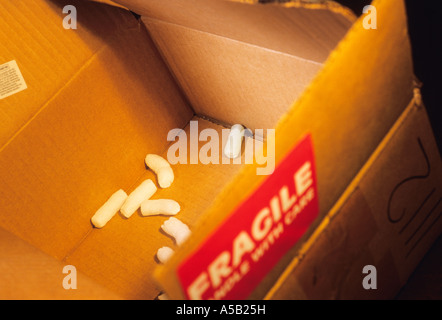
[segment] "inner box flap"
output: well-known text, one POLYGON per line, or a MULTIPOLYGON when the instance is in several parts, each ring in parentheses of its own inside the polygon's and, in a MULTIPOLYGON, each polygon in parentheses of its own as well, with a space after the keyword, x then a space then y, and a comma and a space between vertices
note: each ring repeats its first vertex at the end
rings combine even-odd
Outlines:
POLYGON ((111 7, 77 0, 69 1, 62 0, 52 1, 30 1, 18 0, 16 1, 1 1, 0 6, 1 17, 0 22, 0 64, 15 60, 27 85, 27 89, 0 101, 1 110, 0 115, 0 149, 4 146, 21 128, 49 103, 51 99, 76 73, 81 72, 82 68, 106 43, 110 38, 121 30, 137 28, 137 21, 123 10, 117 10, 111 7), (78 30, 67 30, 63 28, 63 19, 68 15, 61 13, 64 5, 74 5, 81 13, 77 14, 78 24, 78 30))
POLYGON ((135 12, 147 18, 166 22, 261 47, 321 63, 325 62, 329 54, 348 30, 356 19, 349 9, 342 7, 333 11, 328 5, 318 6, 297 6, 293 4, 252 4, 241 1, 213 0, 195 0, 191 2, 184 0, 173 0, 165 2, 160 0, 117 0, 117 2, 126 6, 135 12))
POLYGON ((141 14, 142 18, 164 58, 190 102, 196 113, 213 118, 228 124, 240 123, 251 129, 264 128, 274 128, 278 120, 301 94, 319 71, 329 54, 350 28, 356 18, 342 7, 333 11, 326 5, 309 8, 298 6, 274 4, 252 4, 220 0, 202 0, 191 1, 175 0, 166 2, 162 1, 123 0, 118 2, 141 14))
POLYGON ((63 259, 92 228, 89 218, 119 188, 128 190, 140 175, 146 170, 143 160, 147 152, 160 153, 167 147, 167 132, 172 128, 183 128, 193 116, 193 112, 187 104, 145 29, 129 11, 90 2, 89 1, 56 1, 57 7, 46 1, 18 1, 9 9, 17 11, 17 22, 0 20, 1 30, 11 44, 2 59, 15 59, 22 67, 23 75, 28 84, 28 89, 0 101, 1 105, 0 122, 8 124, 16 119, 3 110, 11 109, 21 115, 22 122, 15 121, 16 130, 23 125, 0 151, 0 226, 58 259, 63 259), (65 4, 75 4, 79 14, 78 30, 65 30, 62 25, 63 16, 62 9, 65 4), (15 36, 15 30, 6 25, 22 25, 27 30, 32 46, 15 36), (72 62, 73 66, 68 62, 77 50, 84 50, 72 62), (119 30, 110 36, 105 33, 114 25, 119 30), (61 79, 52 81, 58 73, 61 79), (23 5, 24 11, 17 10, 23 5), (99 14, 102 9, 107 14, 99 14))

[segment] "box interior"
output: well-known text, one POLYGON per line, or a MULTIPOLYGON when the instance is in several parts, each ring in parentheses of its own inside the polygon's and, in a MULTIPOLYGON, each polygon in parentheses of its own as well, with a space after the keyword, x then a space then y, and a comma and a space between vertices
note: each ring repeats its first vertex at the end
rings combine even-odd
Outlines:
MULTIPOLYGON (((144 16, 141 23, 128 10, 80 0, 28 1, 1 2, 0 40, 0 63, 16 60, 29 89, 0 101, 0 193, 0 226, 63 263, 71 264, 99 283, 126 298, 152 299, 160 292, 151 277, 157 264, 155 253, 159 247, 166 245, 176 248, 170 238, 160 232, 160 226, 167 218, 159 216, 146 218, 135 213, 129 220, 116 215, 103 229, 93 229, 89 219, 112 193, 121 188, 130 193, 143 179, 150 178, 156 181, 154 174, 146 169, 143 159, 148 152, 166 155, 170 143, 166 138, 170 130, 180 128, 189 135, 190 120, 197 120, 200 130, 211 128, 220 132, 231 124, 240 123, 251 129, 275 128, 278 121, 299 97, 321 68, 330 53, 355 21, 349 15, 326 9, 311 9, 270 5, 252 5, 221 1, 195 1, 191 7, 183 1, 170 1, 166 10, 163 1, 152 1, 139 7, 141 1, 131 1, 131 8, 144 16), (65 30, 62 26, 64 5, 74 5, 78 11, 78 30, 65 30)), ((153 198, 172 198, 181 203, 182 211, 176 216, 192 228, 213 201, 244 165, 206 165, 200 164, 174 165, 175 181, 170 189, 159 189, 153 198)))

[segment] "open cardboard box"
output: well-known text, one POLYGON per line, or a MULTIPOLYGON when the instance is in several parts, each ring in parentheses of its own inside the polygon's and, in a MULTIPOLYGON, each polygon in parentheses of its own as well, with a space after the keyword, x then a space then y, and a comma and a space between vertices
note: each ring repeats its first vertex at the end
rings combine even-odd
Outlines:
POLYGON ((178 278, 177 267, 197 251, 210 235, 277 172, 287 158, 307 136, 314 155, 315 201, 319 207, 290 246, 267 264, 268 271, 246 285, 242 297, 262 298, 269 292, 305 242, 312 234, 412 99, 415 85, 403 1, 374 1, 378 16, 378 30, 369 30, 347 9, 335 3, 309 4, 302 2, 263 5, 219 0, 118 1, 118 6, 80 0, 21 0, 0 3, 0 66, 10 68, 13 75, 21 74, 11 94, 0 99, 0 138, 0 223, 3 245, 0 268, 0 297, 61 298, 100 298, 153 299, 164 288, 172 299, 188 297, 178 278), (276 129, 274 160, 277 168, 272 176, 256 174, 262 164, 256 160, 251 164, 174 164, 175 180, 169 189, 159 189, 154 198, 173 198, 181 204, 182 210, 177 217, 192 228, 192 236, 179 250, 170 238, 160 232, 160 226, 168 218, 160 216, 145 218, 136 213, 128 220, 116 215, 103 229, 93 229, 89 219, 112 193, 121 188, 130 193, 145 178, 157 179, 145 166, 143 160, 147 152, 165 155, 173 142, 166 140, 170 130, 179 129, 190 139, 192 120, 198 121, 198 133, 205 129, 223 130, 238 122, 252 130, 265 129, 263 134, 249 138, 267 150, 266 129, 276 129), (63 265, 74 265, 85 280, 75 290, 63 290, 63 265), (178 250, 167 265, 159 267, 154 254, 162 246, 170 246, 178 250), (62 24, 67 14, 62 11, 67 4, 77 8, 78 29, 65 29, 62 24), (142 16, 140 20, 125 7, 142 16))

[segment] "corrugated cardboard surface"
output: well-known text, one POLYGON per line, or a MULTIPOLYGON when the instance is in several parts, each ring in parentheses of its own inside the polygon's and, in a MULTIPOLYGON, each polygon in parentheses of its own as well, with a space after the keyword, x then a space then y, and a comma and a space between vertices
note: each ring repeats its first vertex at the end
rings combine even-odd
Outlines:
MULTIPOLYGON (((120 28, 118 20, 128 28, 136 28, 136 21, 127 17, 123 12, 101 6, 88 6, 88 10, 78 17, 81 28, 75 32, 65 30, 62 26, 62 13, 63 1, 54 2, 46 1, 3 1, 0 5, 1 18, 0 38, 0 62, 6 62, 16 60, 29 89, 1 101, 0 143, 1 147, 10 139, 47 104, 51 97, 55 95, 81 68, 101 48, 105 45, 107 39, 120 28), (109 21, 105 25, 99 21, 109 21)), ((78 5, 78 1, 67 2, 63 3, 78 5)))
MULTIPOLYGON (((407 32, 405 11, 402 1, 392 2, 379 0, 373 3, 378 10, 378 19, 383 24, 376 30, 367 30, 363 28, 362 19, 358 20, 326 61, 325 66, 294 105, 280 120, 276 128, 276 163, 294 147, 299 139, 307 133, 311 133, 316 157, 320 207, 320 216, 313 224, 304 237, 279 263, 255 291, 251 298, 262 298, 299 250, 299 245, 308 238, 363 165, 408 104, 413 95, 414 81, 410 48, 407 32)), ((183 297, 176 275, 176 269, 179 262, 192 252, 221 221, 265 179, 255 175, 255 165, 243 169, 223 191, 215 198, 214 203, 205 216, 199 220, 196 231, 193 236, 164 268, 157 268, 156 277, 171 295, 183 297)))
POLYGON ((442 275, 440 271, 442 263, 442 234, 436 241, 415 270, 413 272, 406 285, 401 290, 395 298, 398 300, 442 300, 442 292, 440 284, 442 283, 442 275))
POLYGON ((14 300, 18 299, 23 300, 48 300, 61 299, 65 300, 102 299, 112 300, 117 299, 121 299, 121 297, 113 292, 99 285, 93 280, 78 271, 67 270, 63 271, 65 264, 44 253, 20 239, 0 228, 0 299, 5 300, 14 300), (64 281, 69 285, 73 285, 72 278, 75 271, 76 289, 66 289, 62 286, 64 281))
POLYGON ((303 255, 293 261, 291 265, 277 283, 268 297, 274 299, 392 299, 406 282, 414 269, 433 243, 442 232, 441 213, 442 185, 442 169, 439 152, 424 107, 413 101, 380 145, 318 229, 317 236, 308 241, 313 243, 303 251, 303 255), (364 265, 374 265, 377 269, 377 290, 367 290, 363 288, 362 281, 365 276, 362 272, 364 265))
POLYGON ((322 63, 326 60, 330 51, 334 49, 337 43, 345 34, 355 18, 351 11, 338 5, 339 10, 332 10, 327 6, 319 6, 313 10, 304 8, 302 4, 295 8, 290 5, 272 4, 267 5, 240 3, 246 1, 204 0, 195 0, 191 3, 185 0, 171 0, 166 4, 160 0, 147 1, 139 0, 118 0, 117 2, 147 18, 179 25, 193 30, 197 30, 279 52, 322 63))
POLYGON ((291 104, 303 91, 321 68, 322 64, 287 54, 252 45, 231 39, 157 20, 143 19, 169 66, 193 107, 196 113, 208 116, 230 124, 240 123, 253 130, 264 128, 274 128, 281 115, 285 113, 291 104))
MULTIPOLYGON (((155 265, 153 254, 157 248, 150 240, 144 248, 149 254, 145 256, 136 249, 140 242, 146 243, 145 233, 126 230, 132 238, 117 226, 115 235, 109 226, 108 236, 97 236, 88 219, 115 189, 123 188, 129 191, 146 172, 142 160, 147 152, 162 153, 166 148, 165 138, 169 129, 185 127, 193 115, 142 25, 127 11, 80 1, 28 1, 5 4, 2 39, 2 61, 16 60, 29 88, 2 101, 4 137, 1 149, 0 166, 2 171, 1 202, 2 211, 1 226, 62 262, 75 261, 89 274, 94 275, 108 286, 131 298, 153 298, 157 293, 149 276, 155 265), (78 11, 78 30, 65 30, 62 26, 63 17, 62 9, 66 4, 74 5, 78 11), (102 273, 104 257, 113 261, 112 268, 105 266, 107 272, 102 273), (116 259, 113 254, 118 251, 123 259, 116 259), (126 277, 121 270, 128 270, 126 277)), ((181 180, 183 194, 189 191, 187 185, 199 186, 191 181, 196 178, 203 184, 199 190, 192 190, 192 200, 186 200, 184 207, 194 208, 194 214, 182 219, 191 225, 239 167, 224 165, 220 171, 209 166, 182 166, 190 170, 181 180), (208 169, 211 174, 200 174, 208 169)), ((149 231, 152 235, 158 231, 158 226, 151 224, 149 231)), ((161 241, 163 235, 151 236, 161 241)))
MULTIPOLYGON (((25 11, 15 17, 17 25, 22 25, 29 30, 27 37, 34 38, 27 46, 18 38, 15 46, 8 46, 8 51, 2 51, 2 59, 15 59, 21 67, 24 77, 29 84, 28 89, 1 102, 1 108, 23 108, 31 119, 16 130, 7 132, 14 137, 1 147, 0 162, 0 206, 2 210, 0 225, 45 252, 61 260, 93 229, 90 223, 91 216, 111 194, 120 188, 128 189, 145 170, 143 159, 147 152, 160 153, 166 147, 165 139, 169 128, 185 126, 194 114, 183 98, 145 30, 129 11, 82 1, 58 1, 57 4, 75 4, 78 11, 89 13, 79 15, 79 30, 65 30, 62 26, 62 8, 45 1, 31 1, 25 11), (46 73, 46 77, 60 75, 56 82, 45 80, 45 70, 52 70, 53 65, 56 70, 46 73), (52 33, 60 33, 57 37, 51 38, 52 33), (58 60, 64 61, 65 65, 56 64, 58 60), (41 70, 45 63, 50 65, 41 70), (82 58, 75 60, 77 54, 82 58), (37 28, 41 23, 45 27, 37 28)), ((10 21, 1 20, 3 37, 11 42, 16 30, 8 28, 10 21)), ((2 121, 7 123, 16 121, 2 112, 2 121)), ((28 1, 18 1, 14 3, 19 8, 28 1)))
MULTIPOLYGON (((1 5, 7 8, 0 33, 3 45, 0 56, 4 61, 16 60, 29 88, 2 101, 0 107, 7 110, 0 119, 6 125, 0 155, 0 206, 2 210, 0 226, 59 260, 78 266, 79 270, 126 298, 154 298, 160 289, 153 284, 152 275, 156 265, 154 254, 158 248, 171 240, 159 232, 161 217, 145 219, 137 215, 126 221, 117 215, 103 230, 92 229, 89 218, 113 192, 122 188, 129 192, 145 177, 155 177, 144 167, 143 158, 148 153, 164 154, 167 147, 166 137, 169 129, 185 128, 194 115, 175 80, 143 26, 127 10, 80 1, 22 1, 1 5), (73 4, 88 15, 79 14, 79 31, 62 29, 62 9, 65 4, 73 4), (17 37, 16 30, 23 30, 24 39, 17 37)), ((412 86, 411 60, 402 4, 394 5, 386 1, 378 1, 379 17, 386 24, 377 32, 367 32, 357 23, 327 61, 324 69, 279 124, 276 150, 277 160, 281 159, 305 132, 312 133, 317 158, 321 213, 325 214, 383 137, 409 100, 412 86), (359 41, 383 50, 383 55, 374 54, 359 45, 359 41), (382 76, 372 70, 383 70, 382 76), (361 140, 353 139, 357 133, 361 140)), ((194 229, 194 237, 174 256, 175 263, 197 244, 245 197, 257 187, 263 177, 256 177, 256 165, 241 170, 240 166, 181 165, 176 167, 174 189, 167 190, 161 195, 181 199, 184 210, 179 217, 194 229)), ((257 56, 270 58, 270 51, 257 48, 261 43, 247 43, 250 35, 234 29, 222 30, 221 36, 213 31, 221 25, 215 23, 210 30, 192 34, 206 37, 210 33, 227 46, 243 41, 239 46, 250 53, 256 47, 257 56)), ((294 255, 292 251, 256 291, 256 297, 262 297, 294 255)), ((157 269, 161 283, 179 293, 173 267, 157 269)), ((239 16, 229 16, 238 23, 249 23, 247 11, 254 7, 242 4, 233 4, 244 6, 239 16)), ((176 19, 186 18, 176 0, 169 5, 176 8, 176 19)), ((201 119, 201 128, 209 127, 221 130, 221 126, 201 119)), ((231 67, 232 49, 225 49, 229 56, 221 62, 231 67)), ((223 11, 215 3, 211 14, 222 16, 223 11)), ((268 16, 276 19, 283 19, 278 8, 268 16)), ((270 45, 274 41, 264 36, 260 40, 270 45)), ((249 99, 261 99, 257 90, 249 99)), ((265 116, 270 110, 257 110, 265 116)), ((241 73, 236 72, 232 76, 241 78, 241 73)), ((211 56, 213 51, 202 51, 211 56)))
MULTIPOLYGON (((169 218, 163 216, 143 217, 136 213, 129 219, 123 219, 119 216, 110 221, 106 227, 100 230, 94 229, 82 243, 67 257, 66 262, 74 265, 102 284, 129 299, 153 299, 160 293, 160 288, 155 286, 151 275, 158 264, 155 256, 158 249, 163 246, 168 246, 176 250, 176 246, 171 238, 161 231, 161 224, 169 218)), ((181 206, 181 211, 176 217, 185 223, 192 229, 198 219, 207 209, 211 205, 214 196, 220 192, 224 186, 239 170, 242 165, 215 165, 205 165, 200 164, 178 164, 173 166, 175 177, 174 183, 168 189, 159 189, 151 199, 168 198, 176 200, 181 206)), ((198 130, 213 129, 220 133, 223 127, 195 116, 194 121, 198 121, 198 130)), ((144 180, 149 178, 156 182, 155 175, 150 171, 146 171, 134 184, 128 191, 137 186, 144 180)), ((190 126, 188 125, 183 129, 189 140, 190 138, 190 126)), ((144 158, 138 158, 141 164, 144 158)), ((190 148, 190 139, 187 147, 190 148)), ((166 158, 166 153, 161 154, 166 158)))
POLYGON ((136 9, 140 7, 139 12, 145 14, 143 20, 174 75, 197 113, 215 118, 229 124, 240 123, 252 129, 261 128, 274 128, 278 120, 301 94, 321 68, 328 55, 343 37, 355 19, 347 15, 347 11, 336 13, 324 8, 318 9, 292 8, 279 5, 252 5, 239 3, 232 1, 195 1, 191 3, 184 1, 169 1, 167 6, 157 1, 142 3, 138 1, 126 1, 127 5, 136 9))

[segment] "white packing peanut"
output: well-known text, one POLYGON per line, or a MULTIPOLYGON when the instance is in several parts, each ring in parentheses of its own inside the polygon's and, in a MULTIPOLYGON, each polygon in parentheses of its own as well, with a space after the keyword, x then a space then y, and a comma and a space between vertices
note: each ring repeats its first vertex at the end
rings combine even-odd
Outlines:
POLYGON ((140 207, 142 202, 150 198, 157 190, 157 188, 151 179, 147 179, 140 184, 134 191, 132 191, 119 211, 123 214, 122 215, 128 218, 140 207))
POLYGON ((158 184, 159 184, 161 188, 169 188, 174 180, 174 173, 171 167, 170 166, 168 167, 164 167, 160 168, 157 172, 158 184))
POLYGON ((163 247, 162 246, 159 250, 158 248, 157 255, 158 261, 163 264, 167 262, 174 253, 174 250, 169 247, 165 247, 167 246, 163 247))
POLYGON ((181 210, 179 203, 174 200, 168 199, 156 199, 154 200, 145 200, 141 205, 141 213, 143 216, 160 215, 175 215, 181 210))
POLYGON ((242 143, 244 136, 244 128, 243 126, 239 124, 234 124, 236 125, 233 125, 229 133, 228 139, 226 144, 224 148, 224 153, 226 157, 233 158, 233 159, 238 157, 241 153, 242 143))
POLYGON ((178 219, 174 217, 171 217, 162 224, 161 227, 164 232, 168 234, 174 238, 177 245, 179 246, 186 241, 189 236, 190 236, 191 232, 188 226, 178 219))
POLYGON ((97 228, 103 228, 110 220, 120 209, 126 200, 128 196, 124 191, 120 189, 116 192, 99 208, 91 219, 93 226, 97 228))
POLYGON ((146 166, 153 170, 157 176, 158 182, 161 188, 166 188, 170 186, 174 180, 174 173, 168 161, 162 157, 158 155, 154 154, 148 154, 145 159, 146 166))

